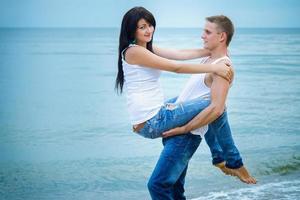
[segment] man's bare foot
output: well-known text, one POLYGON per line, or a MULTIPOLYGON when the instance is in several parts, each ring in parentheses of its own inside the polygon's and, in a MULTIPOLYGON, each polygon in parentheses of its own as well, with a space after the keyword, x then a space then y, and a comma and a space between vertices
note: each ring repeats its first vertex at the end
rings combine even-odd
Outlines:
POLYGON ((224 174, 234 176, 236 175, 230 170, 232 169, 230 169, 225 166, 225 162, 224 161, 222 162, 214 165, 214 166, 220 169, 224 174))
POLYGON ((257 183, 256 179, 251 176, 250 175, 247 170, 243 165, 242 167, 241 167, 237 169, 229 169, 233 174, 233 175, 238 177, 242 182, 249 184, 255 184, 257 183))

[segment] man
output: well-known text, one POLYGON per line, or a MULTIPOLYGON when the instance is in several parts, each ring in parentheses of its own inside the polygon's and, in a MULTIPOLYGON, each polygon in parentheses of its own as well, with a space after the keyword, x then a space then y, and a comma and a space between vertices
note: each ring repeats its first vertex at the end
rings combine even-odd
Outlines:
MULTIPOLYGON (((211 101, 210 105, 200 113, 192 120, 184 126, 173 129, 164 133, 164 137, 163 141, 164 147, 157 164, 148 183, 148 188, 153 199, 185 199, 184 192, 184 182, 189 160, 201 142, 201 136, 189 133, 192 132, 198 132, 194 129, 210 124, 208 132, 205 137, 208 144, 211 150, 213 158, 213 163, 225 173, 237 176, 244 182, 253 184, 257 181, 249 175, 246 169, 243 165, 242 160, 237 149, 234 144, 231 135, 230 129, 227 120, 226 112, 224 112, 226 99, 230 85, 226 80, 214 74, 206 74, 205 76, 193 75, 182 92, 177 99, 176 103, 201 96, 206 92, 208 88, 211 101), (201 84, 205 91, 204 93, 198 88, 201 84), (227 134, 221 134, 224 130, 227 134), (180 135, 175 137, 168 136, 180 135)), ((204 42, 204 48, 210 50, 211 56, 204 62, 208 63, 221 62, 226 62, 227 49, 233 35, 234 30, 231 20, 224 16, 213 16, 207 18, 202 38, 204 42)))

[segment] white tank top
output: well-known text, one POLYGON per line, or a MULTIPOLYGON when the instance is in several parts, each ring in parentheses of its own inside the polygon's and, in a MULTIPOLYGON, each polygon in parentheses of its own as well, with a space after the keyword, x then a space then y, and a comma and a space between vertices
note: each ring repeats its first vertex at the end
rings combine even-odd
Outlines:
MULTIPOLYGON (((190 78, 186 84, 184 88, 178 97, 178 98, 175 103, 178 103, 194 99, 200 97, 204 99, 209 100, 210 98, 210 88, 206 86, 205 81, 205 73, 201 73, 203 74, 193 74, 190 78)), ((199 135, 203 138, 208 129, 208 125, 206 125, 192 131, 190 131, 194 134, 199 135)), ((211 64, 215 64, 224 59, 231 60, 226 56, 219 58, 212 62, 211 64)), ((204 59, 203 59, 201 63, 205 63, 209 57, 208 57, 204 59)))
MULTIPOLYGON (((157 114, 164 102, 164 98, 159 79, 161 71, 153 68, 145 67, 138 65, 134 65, 130 64, 125 61, 123 53, 126 49, 122 53, 122 63, 124 74, 124 87, 126 94, 127 104, 130 120, 133 125, 139 124, 146 121, 150 119, 157 114)), ((129 45, 129 47, 136 45, 129 45)))

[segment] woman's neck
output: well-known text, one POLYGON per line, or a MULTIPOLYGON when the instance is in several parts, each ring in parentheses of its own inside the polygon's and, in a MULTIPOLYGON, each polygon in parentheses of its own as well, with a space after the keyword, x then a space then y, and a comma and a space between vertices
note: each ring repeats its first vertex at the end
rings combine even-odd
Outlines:
POLYGON ((147 48, 147 43, 137 42, 136 45, 143 46, 141 47, 147 48))

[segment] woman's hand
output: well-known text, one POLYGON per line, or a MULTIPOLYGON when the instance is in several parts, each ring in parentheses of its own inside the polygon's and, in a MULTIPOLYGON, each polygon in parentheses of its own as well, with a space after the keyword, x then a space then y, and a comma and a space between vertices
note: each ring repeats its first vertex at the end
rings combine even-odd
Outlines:
POLYGON ((171 129, 163 133, 162 136, 164 138, 177 135, 186 134, 189 132, 187 131, 185 126, 181 126, 183 127, 179 127, 172 129, 171 129))
POLYGON ((231 83, 233 79, 234 73, 234 71, 230 63, 221 63, 219 64, 215 64, 213 65, 215 69, 214 70, 215 73, 220 76, 224 78, 231 83))

